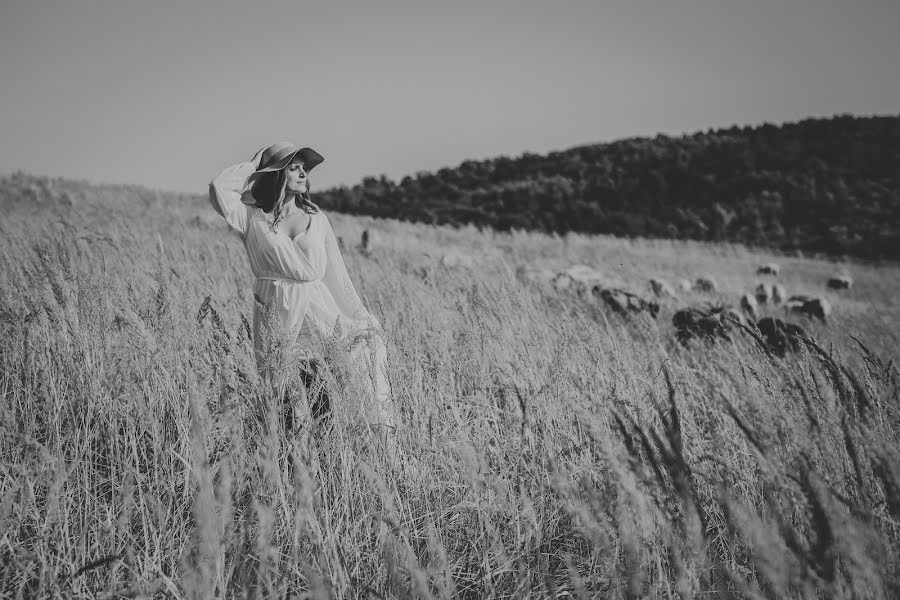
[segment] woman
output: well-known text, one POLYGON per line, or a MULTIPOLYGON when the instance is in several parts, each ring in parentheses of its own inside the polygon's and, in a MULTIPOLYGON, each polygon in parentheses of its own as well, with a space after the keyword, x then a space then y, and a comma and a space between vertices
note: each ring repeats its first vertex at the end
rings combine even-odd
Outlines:
POLYGON ((376 423, 393 426, 390 406, 390 386, 386 371, 386 350, 380 323, 364 307, 348 274, 332 227, 326 214, 310 200, 308 173, 325 159, 311 148, 300 148, 289 142, 280 142, 259 151, 250 161, 228 167, 209 184, 209 199, 213 207, 242 238, 255 279, 254 350, 259 374, 274 382, 284 366, 283 360, 291 351, 275 342, 286 337, 290 344, 297 343, 313 357, 327 340, 342 344, 356 372, 365 375, 372 393, 376 423))

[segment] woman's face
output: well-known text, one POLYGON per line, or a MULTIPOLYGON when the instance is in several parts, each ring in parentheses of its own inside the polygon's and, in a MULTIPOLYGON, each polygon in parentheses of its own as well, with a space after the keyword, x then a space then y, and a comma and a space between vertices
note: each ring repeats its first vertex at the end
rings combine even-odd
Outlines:
POLYGON ((285 168, 285 191, 289 194, 304 194, 308 192, 308 179, 306 171, 302 163, 292 163, 285 168))

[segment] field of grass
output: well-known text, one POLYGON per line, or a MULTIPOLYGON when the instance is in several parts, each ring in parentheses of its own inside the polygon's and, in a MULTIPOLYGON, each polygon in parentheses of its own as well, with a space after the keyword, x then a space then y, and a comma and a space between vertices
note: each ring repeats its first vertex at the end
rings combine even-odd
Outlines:
POLYGON ((736 246, 439 228, 331 214, 335 230, 345 243, 345 260, 364 300, 385 326, 395 401, 401 422, 394 447, 353 415, 359 395, 327 377, 337 412, 330 431, 309 435, 284 432, 278 400, 257 379, 244 319, 252 317, 252 280, 243 248, 203 198, 19 176, 0 181, 0 595, 4 597, 257 597, 896 598, 900 591, 900 267, 778 257, 736 246), (736 298, 754 286, 756 265, 776 260, 789 293, 824 293, 835 307, 828 325, 801 321, 813 338, 799 353, 770 357, 748 338, 684 348, 675 342, 670 317, 677 308, 736 298), (721 297, 690 295, 665 302, 658 319, 624 319, 587 300, 521 281, 519 268, 558 270, 573 264, 590 264, 621 284, 641 292, 652 275, 674 280, 708 274, 719 279, 721 297), (825 292, 824 279, 841 268, 852 273, 856 285, 846 293, 825 292), (355 248, 363 228, 377 232, 377 245, 366 255, 355 248), (439 261, 449 251, 473 258, 473 265, 448 268, 439 261))

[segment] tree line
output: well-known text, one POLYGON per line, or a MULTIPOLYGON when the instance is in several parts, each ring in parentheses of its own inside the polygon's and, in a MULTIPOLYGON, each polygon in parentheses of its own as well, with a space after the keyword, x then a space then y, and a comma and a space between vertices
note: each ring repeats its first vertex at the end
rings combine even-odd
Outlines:
POLYGON ((678 137, 631 138, 614 142, 582 146, 542 155, 532 153, 477 161, 468 160, 455 167, 407 176, 396 182, 384 176, 365 178, 357 185, 319 191, 316 199, 326 208, 344 212, 435 224, 472 224, 504 230, 515 228, 563 233, 567 231, 641 237, 660 237, 733 242, 818 253, 852 255, 867 258, 900 258, 900 116, 863 117, 838 116, 786 124, 711 130, 678 137))

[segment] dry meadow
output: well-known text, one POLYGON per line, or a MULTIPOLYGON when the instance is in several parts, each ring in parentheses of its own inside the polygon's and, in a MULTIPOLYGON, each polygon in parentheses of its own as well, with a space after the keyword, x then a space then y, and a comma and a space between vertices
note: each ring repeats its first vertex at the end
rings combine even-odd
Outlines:
POLYGON ((243 247, 202 197, 16 175, 2 181, 0 196, 0 593, 3 597, 192 598, 354 597, 417 598, 894 598, 900 596, 900 267, 778 256, 737 246, 431 227, 331 214, 357 288, 386 329, 394 398, 401 422, 394 442, 353 415, 359 392, 326 376, 336 411, 330 429, 285 431, 279 399, 256 378, 247 324, 253 310, 252 280, 243 247), (746 336, 736 334, 730 343, 678 345, 670 320, 678 307, 730 301, 754 287, 756 265, 775 260, 789 293, 823 293, 835 307, 828 325, 797 319, 811 335, 800 351, 779 359, 746 336), (574 264, 594 265, 617 284, 646 294, 648 278, 717 277, 721 292, 664 301, 659 318, 617 316, 591 300, 523 280, 522 271, 556 271, 574 264), (826 292, 823 281, 837 270, 849 270, 856 282, 850 291, 826 292), (364 228, 377 233, 369 253, 356 247, 364 228))

